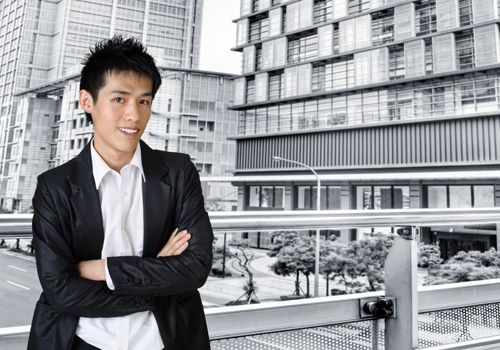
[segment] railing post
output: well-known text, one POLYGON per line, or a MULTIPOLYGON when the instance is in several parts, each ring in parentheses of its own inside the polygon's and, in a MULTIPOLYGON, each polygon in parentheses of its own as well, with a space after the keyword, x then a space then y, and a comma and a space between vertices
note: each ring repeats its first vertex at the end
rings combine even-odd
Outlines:
POLYGON ((416 244, 417 228, 409 228, 399 229, 385 263, 385 290, 386 296, 396 298, 396 317, 385 319, 385 350, 408 350, 418 348, 418 306, 417 249, 416 244))

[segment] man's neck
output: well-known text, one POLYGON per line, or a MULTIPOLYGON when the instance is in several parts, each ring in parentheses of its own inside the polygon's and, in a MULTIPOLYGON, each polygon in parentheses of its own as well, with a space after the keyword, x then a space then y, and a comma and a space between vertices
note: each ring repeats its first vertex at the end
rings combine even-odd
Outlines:
POLYGON ((110 152, 106 152, 100 147, 95 145, 94 140, 92 140, 92 144, 94 148, 99 155, 108 166, 112 169, 119 173, 123 167, 130 163, 134 155, 135 151, 129 154, 127 153, 110 152))

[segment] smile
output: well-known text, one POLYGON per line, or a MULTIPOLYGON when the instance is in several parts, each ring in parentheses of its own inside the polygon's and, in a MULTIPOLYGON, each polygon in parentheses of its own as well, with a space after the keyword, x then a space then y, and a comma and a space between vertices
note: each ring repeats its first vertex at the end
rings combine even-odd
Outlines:
POLYGON ((118 128, 119 130, 128 135, 133 135, 137 134, 139 130, 137 129, 122 128, 118 128))

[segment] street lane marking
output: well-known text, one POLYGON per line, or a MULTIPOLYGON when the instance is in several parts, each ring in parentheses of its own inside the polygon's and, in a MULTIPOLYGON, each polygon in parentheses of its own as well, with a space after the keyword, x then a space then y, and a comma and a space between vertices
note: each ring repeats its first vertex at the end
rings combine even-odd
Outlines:
POLYGON ((13 285, 26 290, 30 290, 30 288, 23 286, 14 282, 6 280, 8 281, 5 281, 9 284, 13 285))
POLYGON ((13 269, 18 270, 23 272, 27 272, 27 270, 14 266, 10 265, 6 265, 9 267, 13 269))
POLYGON ((14 253, 5 251, 0 251, 0 253, 4 254, 5 255, 14 257, 29 261, 34 262, 35 262, 35 258, 31 256, 26 256, 18 253, 14 253))

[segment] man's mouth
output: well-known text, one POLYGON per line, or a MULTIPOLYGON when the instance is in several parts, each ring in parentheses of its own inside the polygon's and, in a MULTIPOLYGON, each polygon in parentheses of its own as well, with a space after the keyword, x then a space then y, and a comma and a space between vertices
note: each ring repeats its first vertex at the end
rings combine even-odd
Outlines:
POLYGON ((123 132, 129 135, 133 135, 138 133, 139 130, 138 129, 122 128, 119 127, 118 129, 123 132))

